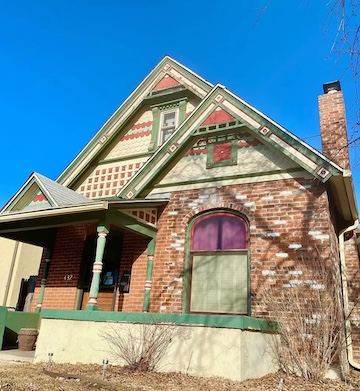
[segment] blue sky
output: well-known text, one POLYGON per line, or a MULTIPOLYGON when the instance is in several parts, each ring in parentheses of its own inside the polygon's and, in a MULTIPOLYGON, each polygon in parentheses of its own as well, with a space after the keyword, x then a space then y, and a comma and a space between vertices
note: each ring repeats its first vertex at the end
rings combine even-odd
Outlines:
MULTIPOLYGON (((337 26, 331 23, 329 30, 324 24, 332 2, 313 0, 271 1, 266 12, 261 12, 269 0, 175 1, 67 0, 60 2, 44 0, 13 0, 0 2, 0 106, 2 145, 0 156, 0 206, 7 202, 34 170, 52 179, 57 177, 120 104, 163 57, 166 53, 213 83, 221 83, 264 113, 320 150, 317 96, 322 94, 322 84, 340 78, 348 112, 349 128, 354 117, 355 87, 349 74, 343 74, 349 60, 345 57, 340 59, 330 53, 337 26)), ((355 183, 358 187, 359 177, 355 168, 355 183)))

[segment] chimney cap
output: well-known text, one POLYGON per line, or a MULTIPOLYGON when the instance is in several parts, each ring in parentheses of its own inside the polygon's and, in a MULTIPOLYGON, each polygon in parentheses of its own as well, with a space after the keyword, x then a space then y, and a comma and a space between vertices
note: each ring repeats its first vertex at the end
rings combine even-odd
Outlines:
POLYGON ((332 92, 341 91, 341 87, 340 82, 339 80, 335 81, 334 81, 323 84, 323 85, 324 94, 330 93, 332 92))

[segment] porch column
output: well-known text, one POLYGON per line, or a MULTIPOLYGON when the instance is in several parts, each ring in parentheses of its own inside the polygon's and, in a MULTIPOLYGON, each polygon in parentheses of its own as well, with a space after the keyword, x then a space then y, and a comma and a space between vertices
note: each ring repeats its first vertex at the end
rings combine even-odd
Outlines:
POLYGON ((89 300, 86 306, 86 310, 98 310, 97 301, 99 291, 100 277, 102 271, 103 263, 103 258, 106 241, 106 237, 109 231, 106 227, 102 226, 98 226, 97 230, 98 236, 96 246, 96 251, 95 260, 93 266, 93 274, 91 282, 90 290, 89 295, 89 300))
POLYGON ((50 249, 48 248, 47 247, 45 254, 45 263, 44 267, 43 276, 41 280, 41 285, 37 305, 35 309, 35 312, 40 313, 41 311, 44 298, 45 289, 49 272, 50 265, 51 261, 51 257, 52 253, 50 249))
POLYGON ((144 301, 143 306, 143 311, 145 312, 149 312, 150 306, 150 293, 152 285, 152 276, 154 260, 155 244, 155 239, 153 239, 148 243, 148 247, 147 254, 148 252, 147 263, 147 275, 145 283, 144 301))

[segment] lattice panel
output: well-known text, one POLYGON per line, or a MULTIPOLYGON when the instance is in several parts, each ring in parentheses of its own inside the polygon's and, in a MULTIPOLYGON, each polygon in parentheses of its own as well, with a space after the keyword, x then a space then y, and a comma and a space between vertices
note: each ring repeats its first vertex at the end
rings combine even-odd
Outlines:
POLYGON ((79 188, 78 192, 91 199, 111 197, 116 195, 120 188, 124 186, 127 182, 141 167, 144 163, 144 161, 140 162, 130 162, 116 163, 111 166, 98 167, 93 172, 84 182, 79 188))

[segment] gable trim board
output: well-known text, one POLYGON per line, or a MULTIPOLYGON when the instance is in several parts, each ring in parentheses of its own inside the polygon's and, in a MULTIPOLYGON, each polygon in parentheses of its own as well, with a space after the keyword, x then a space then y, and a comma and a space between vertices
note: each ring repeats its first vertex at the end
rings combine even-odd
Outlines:
POLYGON ((74 182, 79 174, 90 162, 97 153, 110 141, 117 129, 124 125, 134 112, 139 108, 146 97, 163 77, 168 74, 186 86, 199 96, 202 97, 212 88, 212 84, 168 56, 165 56, 160 62, 145 78, 105 123, 89 142, 61 174, 56 181, 64 185, 69 186, 74 182))
MULTIPOLYGON (((146 195, 146 189, 160 177, 176 160, 181 158, 180 153, 189 150, 193 145, 197 138, 206 135, 206 130, 202 125, 206 120, 217 108, 221 108, 236 118, 238 122, 233 127, 246 127, 249 132, 266 144, 280 151, 322 182, 326 182, 332 175, 342 175, 344 170, 290 134, 259 114, 255 113, 255 119, 244 111, 251 111, 243 102, 219 85, 216 85, 193 112, 184 121, 171 136, 124 186, 116 195, 121 198, 131 198, 146 195), (241 108, 236 107, 237 103, 241 108)), ((220 133, 228 130, 227 125, 220 128, 217 124, 213 131, 220 133)), ((212 129, 211 124, 206 127, 212 129)))

